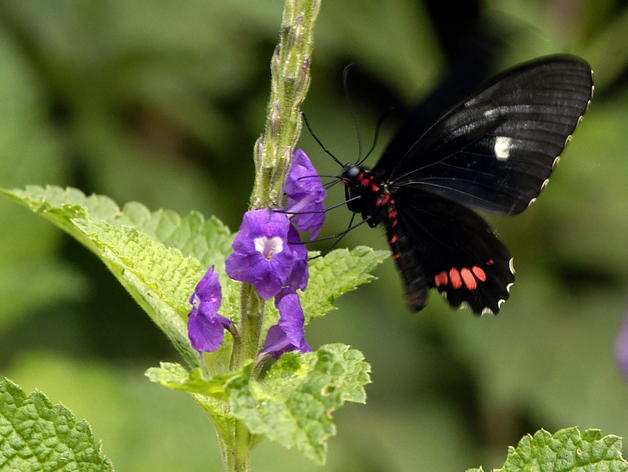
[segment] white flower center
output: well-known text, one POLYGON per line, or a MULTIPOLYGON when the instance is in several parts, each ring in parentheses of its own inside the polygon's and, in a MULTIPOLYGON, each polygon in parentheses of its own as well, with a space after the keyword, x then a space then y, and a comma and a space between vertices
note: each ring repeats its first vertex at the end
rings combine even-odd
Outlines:
POLYGON ((255 238, 254 241, 255 247, 258 252, 262 253, 267 260, 272 259, 274 255, 283 252, 283 240, 277 236, 270 238, 265 237, 255 238))
POLYGON ((192 304, 194 308, 198 309, 200 305, 200 299, 196 293, 195 292, 192 298, 192 304))

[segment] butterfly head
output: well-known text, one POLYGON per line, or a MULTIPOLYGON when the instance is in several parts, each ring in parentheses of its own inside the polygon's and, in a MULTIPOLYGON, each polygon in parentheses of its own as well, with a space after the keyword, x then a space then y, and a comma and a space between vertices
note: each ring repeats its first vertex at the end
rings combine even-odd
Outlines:
POLYGON ((363 169, 359 166, 353 163, 346 163, 341 176, 344 182, 349 184, 357 182, 361 173, 363 173, 363 169))

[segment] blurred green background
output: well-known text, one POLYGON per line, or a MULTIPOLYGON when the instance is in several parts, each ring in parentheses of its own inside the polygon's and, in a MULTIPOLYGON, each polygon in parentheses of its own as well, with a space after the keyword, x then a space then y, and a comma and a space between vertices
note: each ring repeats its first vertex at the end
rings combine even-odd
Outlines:
MULTIPOLYGON (((518 281, 499 317, 476 318, 466 311, 453 311, 434 295, 427 309, 415 316, 404 309, 399 279, 390 260, 378 272, 379 280, 340 301, 341 310, 314 322, 307 335, 311 345, 344 341, 363 351, 374 367, 368 406, 347 406, 337 414, 339 436, 331 440, 327 470, 348 472, 457 471, 482 463, 488 468, 503 463, 507 446, 539 428, 594 427, 628 438, 628 379, 623 378, 614 359, 614 340, 627 308, 628 234, 625 139, 628 128, 628 13, 619 0, 518 1, 514 0, 324 0, 317 28, 311 91, 304 108, 319 137, 343 160, 354 160, 358 145, 342 92, 341 71, 349 61, 356 65, 348 83, 366 142, 371 139, 377 117, 392 104, 402 110, 389 120, 382 133, 389 136, 405 110, 453 74, 459 79, 447 82, 452 91, 469 87, 512 64, 548 53, 572 52, 587 58, 596 72, 596 98, 545 193, 531 209, 518 218, 490 218, 515 256, 518 281)), ((280 28, 281 0, 1 0, 0 5, 0 186, 11 187, 29 183, 67 185, 111 196, 120 203, 136 199, 151 207, 214 214, 236 229, 252 183, 251 148, 262 127, 269 85, 269 60, 280 28)), ((0 200, 0 371, 29 391, 39 388, 89 422, 119 471, 221 470, 210 424, 190 399, 144 380, 143 371, 161 360, 179 360, 169 344, 96 258, 52 226, 14 204, 0 200)), ((254 471, 322 471, 293 452, 265 442, 254 453, 254 471)), ((360 227, 342 242, 349 246, 364 244, 385 249, 383 232, 360 227)), ((300 143, 324 174, 339 171, 305 133, 300 143)), ((325 232, 331 235, 348 223, 348 211, 340 209, 331 212, 325 232)), ((341 192, 331 192, 329 204, 341 201, 341 192)))

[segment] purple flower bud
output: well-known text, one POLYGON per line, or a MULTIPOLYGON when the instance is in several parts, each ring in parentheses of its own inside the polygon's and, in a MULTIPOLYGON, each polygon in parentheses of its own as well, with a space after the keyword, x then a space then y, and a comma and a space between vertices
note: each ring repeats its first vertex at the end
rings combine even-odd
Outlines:
POLYGON ((268 209, 249 211, 245 213, 240 230, 233 243, 234 252, 226 259, 226 272, 233 279, 253 284, 260 296, 267 300, 276 295, 288 282, 298 261, 297 255, 293 249, 288 243, 288 234, 290 227, 290 222, 286 214, 274 212, 268 209))
POLYGON ((279 311, 280 315, 280 319, 278 324, 271 327, 268 332, 263 353, 268 353, 277 359, 285 352, 297 350, 301 352, 310 352, 312 350, 305 340, 304 323, 304 314, 300 302, 298 294, 294 291, 282 290, 275 298, 275 304, 279 311))
POLYGON ((217 312, 221 304, 222 297, 221 288, 218 275, 212 266, 207 272, 197 285, 194 292, 190 298, 190 302, 193 307, 188 320, 188 335, 192 345, 198 352, 212 352, 217 350, 221 345, 224 339, 224 329, 228 328, 233 322, 229 319, 218 314, 217 312))
POLYGON ((296 214, 292 217, 292 221, 300 231, 305 232, 310 231, 310 239, 315 239, 321 231, 325 218, 324 203, 326 192, 317 171, 304 151, 299 149, 294 151, 290 168, 285 181, 284 190, 287 195, 287 212, 319 212, 315 213, 296 214))

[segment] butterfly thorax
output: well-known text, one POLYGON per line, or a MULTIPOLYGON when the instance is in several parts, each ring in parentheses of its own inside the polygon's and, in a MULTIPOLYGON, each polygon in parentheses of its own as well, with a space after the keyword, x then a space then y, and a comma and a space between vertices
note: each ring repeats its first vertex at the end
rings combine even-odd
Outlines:
POLYGON ((395 212, 395 202, 389 190, 389 185, 387 181, 375 175, 371 169, 350 163, 345 166, 341 177, 345 185, 345 190, 348 209, 355 213, 360 213, 363 219, 366 220, 370 227, 376 227, 381 221, 390 217, 389 212, 395 212))

